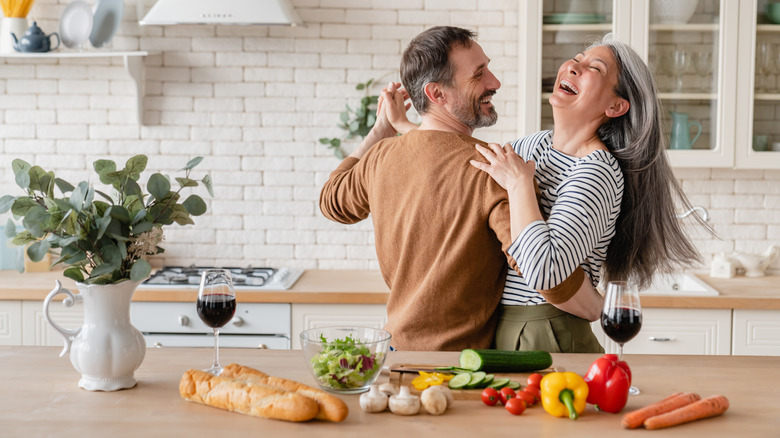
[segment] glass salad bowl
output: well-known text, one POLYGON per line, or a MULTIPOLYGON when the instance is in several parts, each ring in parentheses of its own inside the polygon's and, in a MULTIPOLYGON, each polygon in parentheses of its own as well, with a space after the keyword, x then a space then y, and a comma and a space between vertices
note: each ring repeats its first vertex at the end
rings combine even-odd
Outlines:
POLYGON ((358 393, 367 391, 371 385, 379 376, 387 355, 391 337, 390 333, 378 328, 336 326, 310 329, 302 332, 300 336, 301 345, 305 359, 315 379, 323 390, 336 393, 358 393))

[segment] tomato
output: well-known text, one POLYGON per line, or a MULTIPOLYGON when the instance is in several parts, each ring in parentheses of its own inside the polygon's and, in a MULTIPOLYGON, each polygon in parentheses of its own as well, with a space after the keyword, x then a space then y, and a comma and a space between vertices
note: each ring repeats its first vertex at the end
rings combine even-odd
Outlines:
POLYGON ((516 395, 515 391, 511 388, 507 387, 505 387, 500 390, 499 395, 502 404, 506 405, 507 401, 510 399, 515 397, 516 395))
POLYGON ((540 389, 540 382, 543 376, 539 373, 534 373, 530 375, 529 376, 527 380, 527 385, 530 387, 534 387, 538 389, 540 389))
POLYGON ((500 398, 499 393, 495 388, 485 388, 482 392, 481 398, 483 402, 487 405, 492 406, 496 405, 500 398))
POLYGON ((511 414, 515 415, 519 415, 523 413, 526 408, 526 403, 522 400, 518 398, 515 397, 508 399, 505 405, 506 410, 510 412, 511 414))
POLYGON ((541 393, 539 389, 534 387, 529 386, 528 385, 524 391, 528 392, 530 394, 534 397, 534 404, 538 403, 541 399, 541 393))
POLYGON ((517 391, 516 394, 516 398, 521 400, 525 402, 526 406, 529 407, 535 404, 535 400, 534 395, 528 392, 527 393, 527 389, 522 391, 517 391))

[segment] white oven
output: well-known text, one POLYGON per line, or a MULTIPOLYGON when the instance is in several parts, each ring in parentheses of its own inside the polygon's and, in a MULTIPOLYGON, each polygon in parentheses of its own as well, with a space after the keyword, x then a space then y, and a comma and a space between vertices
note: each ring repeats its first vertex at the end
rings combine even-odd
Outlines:
MULTIPOLYGON (((130 309, 132 324, 143 333, 148 347, 209 347, 214 345, 213 329, 205 325, 198 316, 195 303, 175 302, 133 302, 130 309)), ((234 318, 220 330, 220 347, 286 349, 290 349, 291 315, 291 305, 286 303, 242 303, 238 300, 234 318)))
MULTIPOLYGON (((130 308, 131 320, 134 326, 143 333, 148 347, 212 347, 214 343, 213 329, 205 325, 198 316, 195 302, 169 302, 133 301, 130 308)), ((285 349, 291 348, 291 305, 287 303, 243 303, 238 299, 234 318, 220 330, 219 342, 221 347, 285 349)), ((290 288, 304 271, 291 269, 251 268, 230 268, 236 291, 269 290, 285 290, 290 288)), ((195 267, 165 267, 158 271, 146 282, 140 285, 139 289, 146 287, 183 289, 190 288, 197 291, 201 268, 195 267)))

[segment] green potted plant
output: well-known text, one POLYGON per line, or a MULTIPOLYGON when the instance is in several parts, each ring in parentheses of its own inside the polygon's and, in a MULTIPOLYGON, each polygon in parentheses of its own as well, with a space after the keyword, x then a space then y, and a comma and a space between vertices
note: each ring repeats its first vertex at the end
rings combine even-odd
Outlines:
POLYGON ((111 187, 111 192, 98 190, 86 180, 74 185, 55 176, 52 172, 18 159, 11 162, 16 182, 27 193, 21 196, 6 195, 0 198, 0 214, 10 211, 17 220, 21 219, 24 229, 17 233, 15 223, 10 218, 5 231, 15 245, 28 245, 27 254, 32 261, 39 261, 49 252, 58 252, 53 265, 65 264, 64 276, 76 281, 79 295, 62 288, 59 280, 44 301, 44 317, 66 340, 61 357, 69 351, 72 364, 83 375, 78 385, 87 390, 111 391, 135 386, 134 372, 145 357, 146 344, 142 334, 131 324, 129 314, 130 302, 136 287, 152 272, 147 257, 162 252, 163 227, 176 223, 182 225, 193 224, 191 217, 206 213, 207 205, 200 196, 192 194, 182 201, 182 190, 203 184, 213 197, 211 181, 208 175, 199 180, 190 177, 191 170, 202 161, 202 156, 190 160, 183 169, 185 176, 175 178, 179 188, 173 191, 170 178, 160 173, 153 173, 148 179, 145 192, 137 182, 149 159, 141 154, 129 159, 120 171, 112 160, 96 160, 93 166, 103 184, 111 187), (50 319, 48 308, 53 298, 59 294, 67 295, 64 305, 82 302, 84 306, 84 325, 88 330, 63 328, 50 319))
POLYGON ((337 126, 346 132, 343 136, 330 138, 324 137, 319 139, 320 143, 325 145, 332 150, 335 156, 340 159, 344 159, 344 154, 341 148, 342 142, 356 137, 362 138, 366 136, 373 126, 376 120, 376 112, 379 96, 369 94, 371 85, 375 83, 375 79, 370 79, 364 83, 358 83, 355 88, 360 91, 364 91, 364 96, 361 98, 359 106, 354 109, 347 103, 344 111, 340 113, 340 122, 337 126))
MULTIPOLYGON (((96 189, 85 180, 75 185, 54 176, 53 172, 17 159, 11 162, 16 182, 27 194, 20 196, 5 195, 0 200, 0 215, 10 210, 14 217, 21 220, 24 230, 17 233, 13 220, 9 218, 5 229, 13 244, 28 246, 27 255, 33 261, 40 261, 51 249, 59 249, 59 257, 53 264, 67 265, 64 276, 88 284, 113 284, 126 280, 141 281, 152 272, 147 257, 165 251, 159 245, 163 237, 162 227, 175 223, 182 225, 194 223, 190 217, 206 213, 206 204, 200 196, 193 194, 182 201, 181 191, 185 188, 198 186, 199 181, 189 177, 191 170, 202 161, 202 156, 190 160, 182 170, 185 176, 175 178, 179 186, 177 191, 172 190, 170 178, 159 173, 153 173, 146 184, 147 194, 138 184, 141 172, 145 171, 148 159, 145 155, 138 155, 129 159, 123 169, 117 170, 115 161, 98 159, 93 166, 101 182, 114 188, 111 194, 96 189), (55 188, 61 193, 58 197, 55 188)), ((200 181, 213 196, 210 177, 206 175, 200 181)))

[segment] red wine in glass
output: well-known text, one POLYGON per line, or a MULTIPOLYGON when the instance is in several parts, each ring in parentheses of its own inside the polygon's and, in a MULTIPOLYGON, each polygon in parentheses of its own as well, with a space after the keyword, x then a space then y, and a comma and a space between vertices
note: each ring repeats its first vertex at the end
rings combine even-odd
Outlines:
MULTIPOLYGON (((601 318, 601 325, 606 335, 618 344, 618 358, 622 361, 623 344, 634 338, 639 333, 642 323, 642 316, 639 295, 636 287, 624 281, 614 281, 608 283, 601 318)), ((636 395, 640 391, 632 385, 629 390, 629 394, 636 395)))
POLYGON ((200 318, 206 325, 212 328, 218 328, 222 327, 232 319, 235 313, 236 305, 236 301, 235 296, 224 294, 207 294, 197 299, 197 311, 200 318))
POLYGON ((601 318, 601 323, 606 335, 616 342, 622 344, 634 338, 639 333, 642 323, 642 316, 641 311, 633 308, 621 307, 609 309, 610 314, 602 313, 601 318))
POLYGON ((196 306, 198 315, 203 322, 213 329, 215 342, 214 353, 214 359, 212 367, 204 371, 217 375, 221 374, 223 368, 219 362, 219 328, 225 325, 233 318, 236 308, 235 293, 230 271, 223 269, 207 269, 202 272, 198 296, 196 306))

